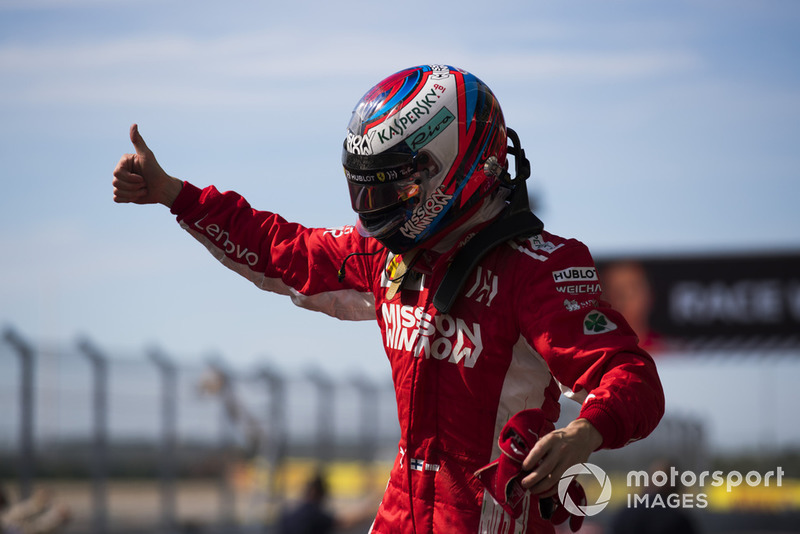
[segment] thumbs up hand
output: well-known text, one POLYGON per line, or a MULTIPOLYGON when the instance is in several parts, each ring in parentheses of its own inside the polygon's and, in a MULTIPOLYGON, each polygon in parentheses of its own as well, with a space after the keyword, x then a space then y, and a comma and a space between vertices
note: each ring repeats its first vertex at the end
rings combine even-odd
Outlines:
POLYGON ((170 208, 182 187, 182 181, 168 175, 158 163, 153 153, 148 147, 138 130, 138 125, 132 124, 130 131, 130 138, 135 150, 135 154, 126 154, 122 156, 113 172, 113 198, 116 203, 154 204, 158 202, 170 208))

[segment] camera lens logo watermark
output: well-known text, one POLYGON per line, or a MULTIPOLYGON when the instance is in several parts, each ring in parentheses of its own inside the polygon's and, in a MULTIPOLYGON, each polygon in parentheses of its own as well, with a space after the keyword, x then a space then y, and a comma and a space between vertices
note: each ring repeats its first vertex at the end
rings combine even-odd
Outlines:
POLYGON ((563 506, 572 514, 578 516, 593 516, 599 513, 606 508, 611 497, 611 483, 609 478, 603 469, 591 463, 581 463, 573 466, 566 470, 559 481, 558 488, 558 496, 563 506), (582 506, 575 503, 568 493, 568 489, 574 478, 579 475, 592 475, 597 481, 602 489, 594 504, 587 504, 582 506))

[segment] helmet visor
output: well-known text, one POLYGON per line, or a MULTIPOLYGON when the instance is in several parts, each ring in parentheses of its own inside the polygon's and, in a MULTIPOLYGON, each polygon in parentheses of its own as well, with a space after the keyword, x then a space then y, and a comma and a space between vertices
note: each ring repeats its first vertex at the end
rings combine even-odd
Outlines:
POLYGON ((360 214, 376 213, 396 206, 419 194, 420 186, 414 178, 408 178, 404 180, 376 185, 356 183, 348 180, 351 201, 353 210, 360 214))
POLYGON ((408 154, 389 154, 373 156, 365 156, 350 154, 345 151, 343 158, 344 169, 348 184, 353 210, 360 214, 375 214, 399 206, 420 195, 423 181, 437 172, 437 167, 434 161, 424 152, 416 156, 408 154))

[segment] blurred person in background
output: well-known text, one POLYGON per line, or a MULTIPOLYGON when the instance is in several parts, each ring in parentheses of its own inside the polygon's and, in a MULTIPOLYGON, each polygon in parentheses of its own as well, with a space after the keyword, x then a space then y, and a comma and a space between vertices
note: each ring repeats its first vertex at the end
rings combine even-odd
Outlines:
POLYGON ((278 534, 328 534, 334 531, 336 521, 333 514, 325 508, 324 504, 328 493, 327 482, 319 472, 307 483, 302 500, 297 506, 284 512, 281 516, 279 523, 278 534))
POLYGON ((317 472, 307 481, 302 498, 298 504, 283 511, 279 520, 278 534, 329 534, 333 532, 349 531, 367 522, 374 515, 376 507, 371 502, 348 513, 335 513, 326 507, 329 494, 329 483, 323 472, 317 472))
POLYGON ((651 353, 662 352, 665 348, 665 343, 661 336, 651 328, 650 315, 654 305, 654 294, 645 268, 640 262, 632 261, 618 261, 610 263, 603 267, 599 273, 604 295, 611 305, 622 313, 639 338, 639 346, 651 353))
MULTIPOLYGON (((272 212, 255 210, 237 193, 199 187, 165 173, 134 124, 129 133, 136 153, 123 155, 113 173, 114 200, 121 203, 164 204, 177 218, 178 222, 222 263, 264 289, 289 296, 296 305, 347 320, 377 320, 394 380, 401 433, 399 451, 371 532, 473 532, 514 533, 554 532, 551 516, 564 519, 563 506, 553 514, 550 505, 562 473, 600 448, 617 448, 648 435, 663 417, 664 395, 655 365, 622 315, 604 303, 592 257, 583 243, 544 231, 541 221, 530 211, 525 183, 531 169, 515 133, 507 128, 497 98, 481 80, 464 70, 442 65, 424 65, 397 72, 370 89, 355 106, 343 145, 342 162, 357 223, 353 227, 311 228, 289 222, 272 212), (578 418, 556 431, 560 393, 582 404, 578 418), (503 459, 500 446, 516 447, 515 464, 491 472, 490 466, 503 459), (519 490, 512 497, 497 490, 508 482, 519 490), (514 177, 509 170, 508 153, 514 156, 514 177), (527 422, 533 418, 539 426, 537 436, 527 422)), ((293 175, 299 194, 314 202, 312 183, 293 175)))

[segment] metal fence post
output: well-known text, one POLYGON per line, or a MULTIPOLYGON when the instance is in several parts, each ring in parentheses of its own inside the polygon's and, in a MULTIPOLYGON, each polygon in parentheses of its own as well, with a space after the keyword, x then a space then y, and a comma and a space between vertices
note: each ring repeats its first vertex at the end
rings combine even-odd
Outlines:
POLYGON ((267 510, 267 521, 273 520, 283 504, 282 477, 278 476, 285 459, 286 447, 285 408, 285 378, 279 373, 270 367, 264 367, 257 373, 257 377, 265 383, 268 401, 267 420, 262 437, 263 441, 262 450, 270 470, 267 489, 268 503, 273 506, 267 510))
POLYGON ((93 407, 93 450, 91 456, 93 515, 93 532, 100 534, 107 532, 107 488, 108 466, 108 371, 107 358, 102 354, 87 340, 79 340, 78 346, 80 350, 87 358, 92 367, 93 381, 92 403, 93 407))
POLYGON ((277 465, 282 461, 285 454, 286 431, 285 424, 286 395, 285 390, 285 378, 273 369, 264 367, 257 374, 266 383, 268 398, 268 407, 266 431, 267 447, 265 451, 270 462, 277 465))
POLYGON ((317 399, 318 403, 317 412, 317 432, 316 455, 319 461, 324 464, 332 459, 335 444, 334 439, 334 427, 335 423, 334 418, 334 382, 320 370, 316 369, 306 373, 306 378, 317 388, 317 399))
POLYGON ((176 502, 175 471, 177 436, 177 390, 178 386, 176 365, 159 351, 154 349, 149 352, 150 359, 159 369, 161 376, 162 394, 161 392, 162 432, 160 472, 161 482, 161 491, 162 531, 167 532, 175 531, 176 519, 176 502))
POLYGON ((379 399, 377 386, 363 377, 355 376, 349 382, 355 388, 359 395, 360 411, 359 425, 361 450, 360 456, 363 461, 368 462, 374 461, 377 445, 377 441, 379 417, 379 399))
POLYGON ((213 357, 208 364, 210 374, 208 386, 209 392, 220 397, 221 401, 219 428, 219 446, 221 453, 222 463, 218 483, 218 494, 220 510, 220 519, 221 527, 225 529, 236 529, 236 498, 235 491, 231 484, 229 479, 234 443, 233 437, 235 421, 233 421, 231 412, 226 403, 232 399, 232 373, 219 358, 213 357))
POLYGON ((376 385, 363 377, 356 375, 350 378, 349 383, 358 392, 360 408, 359 427, 360 438, 359 443, 359 459, 364 465, 363 473, 365 474, 362 484, 362 492, 367 495, 375 489, 374 477, 372 471, 372 464, 376 457, 378 437, 379 409, 379 391, 376 385))
POLYGON ((4 333, 4 339, 14 348, 20 359, 20 425, 19 448, 19 461, 18 466, 20 493, 21 498, 27 498, 31 496, 33 483, 35 458, 34 427, 34 375, 35 353, 30 344, 26 341, 13 329, 7 328, 4 333))

